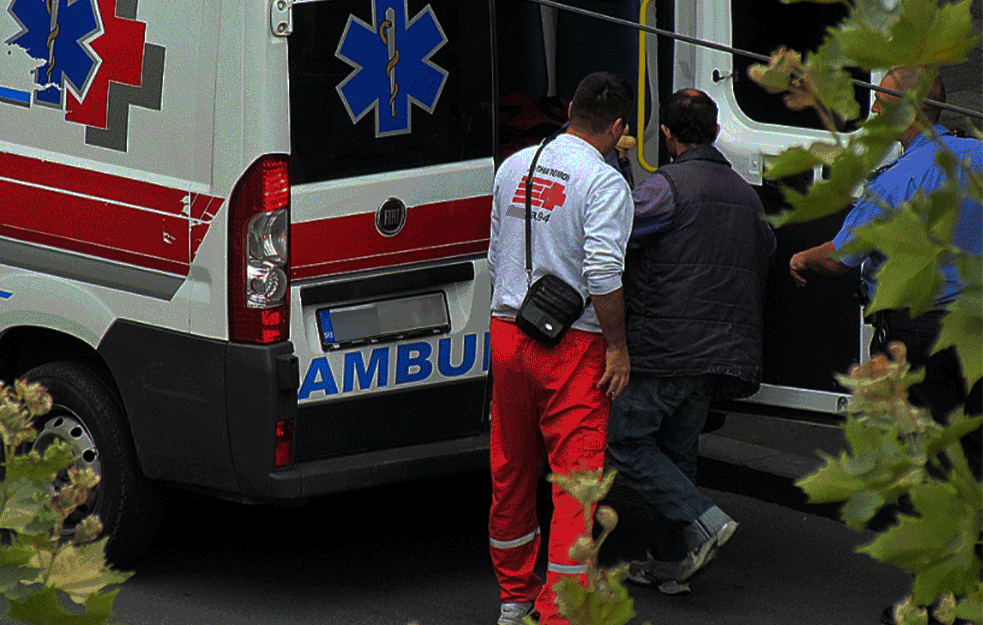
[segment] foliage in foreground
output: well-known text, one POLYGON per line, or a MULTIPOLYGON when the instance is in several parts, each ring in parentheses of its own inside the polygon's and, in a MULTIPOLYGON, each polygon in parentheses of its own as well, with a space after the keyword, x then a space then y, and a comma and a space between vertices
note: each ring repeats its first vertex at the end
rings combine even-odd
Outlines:
MULTIPOLYGON (((893 347, 893 359, 878 357, 839 380, 854 392, 851 414, 843 427, 852 451, 827 460, 823 468, 798 483, 814 502, 846 501, 841 516, 851 527, 862 528, 882 507, 908 494, 917 514, 901 516, 898 524, 861 549, 864 553, 913 573, 914 580, 910 598, 896 608, 896 621, 908 625, 927 623, 929 616, 921 606, 933 606, 933 617, 946 624, 958 617, 979 625, 983 611, 979 547, 983 493, 971 474, 957 440, 980 425, 981 419, 952 415, 949 427, 938 426, 925 412, 907 403, 908 369, 903 348, 893 347), (943 466, 938 456, 943 451, 952 466, 943 466)), ((850 0, 846 20, 829 31, 820 48, 806 55, 782 48, 773 54, 769 66, 754 65, 749 76, 771 93, 781 93, 791 109, 814 108, 832 139, 790 149, 770 159, 765 177, 776 180, 821 168, 826 174, 804 193, 787 188, 784 196, 792 209, 775 221, 777 225, 812 220, 838 212, 853 203, 855 193, 916 118, 928 125, 921 106, 938 66, 962 63, 981 39, 970 13, 971 0, 960 0, 940 6, 937 0, 850 0), (859 117, 848 67, 873 72, 907 66, 927 68, 919 89, 885 105, 883 112, 862 122, 859 133, 843 134, 844 121, 859 117)), ((877 274, 878 289, 866 312, 908 308, 915 317, 931 307, 942 287, 941 266, 950 262, 958 268, 964 291, 948 307, 934 351, 954 345, 969 389, 983 374, 983 258, 952 244, 963 194, 983 200, 983 176, 942 148, 936 163, 945 171, 946 183, 930 195, 920 192, 893 212, 886 209, 881 219, 857 230, 856 239, 844 253, 880 250, 889 257, 877 274)))
POLYGON ((595 540, 591 533, 590 515, 596 504, 604 498, 614 482, 616 470, 605 471, 582 468, 568 475, 552 474, 548 479, 559 486, 579 502, 583 508, 584 533, 569 547, 569 555, 572 560, 586 564, 587 587, 582 586, 576 577, 563 577, 553 585, 559 612, 572 625, 624 625, 635 616, 633 602, 624 585, 628 570, 627 564, 611 569, 603 569, 598 566, 598 556, 601 546, 618 523, 618 515, 610 506, 597 506, 596 518, 602 529, 601 535, 595 540))
POLYGON ((843 427, 850 448, 837 458, 825 456, 825 466, 798 482, 813 503, 845 502, 840 515, 853 529, 862 529, 883 507, 896 501, 902 494, 909 494, 915 514, 899 514, 897 524, 857 550, 908 571, 914 576, 911 595, 896 608, 896 622, 905 625, 926 625, 929 616, 923 606, 937 605, 932 614, 942 623, 951 624, 956 616, 979 625, 983 611, 983 588, 980 559, 976 552, 983 523, 983 486, 973 478, 958 439, 980 426, 983 417, 965 418, 960 412, 952 416, 949 427, 936 424, 926 409, 912 407, 907 400, 907 388, 912 379, 902 343, 891 344, 892 360, 880 354, 839 381, 853 391, 850 414, 843 427))
MULTIPOLYGON (((773 54, 769 65, 752 65, 748 75, 770 93, 781 93, 790 109, 815 109, 830 134, 830 141, 819 141, 807 147, 795 147, 767 160, 766 178, 779 180, 823 167, 824 176, 803 193, 787 188, 784 197, 792 209, 776 220, 777 225, 819 219, 848 207, 871 171, 879 167, 904 131, 917 117, 926 122, 920 105, 939 66, 963 63, 981 39, 970 12, 971 0, 959 0, 941 7, 936 0, 853 0, 840 2, 851 12, 836 28, 830 28, 820 48, 807 54, 782 48, 773 54), (927 68, 921 88, 886 106, 882 114, 871 116, 860 125, 860 132, 843 133, 844 122, 859 117, 848 67, 876 73, 903 66, 927 68)), ((867 311, 910 308, 915 317, 928 309, 943 286, 940 267, 949 262, 957 265, 964 290, 948 309, 936 348, 954 345, 969 387, 983 375, 983 258, 952 245, 962 193, 983 199, 983 176, 942 149, 938 164, 946 173, 947 183, 930 195, 919 193, 895 211, 886 211, 882 219, 857 230, 855 241, 845 254, 877 249, 889 256, 876 277, 879 286, 867 311), (965 192, 956 184, 957 174, 966 180, 965 192)), ((788 3, 808 0, 783 0, 788 3)))
POLYGON ((40 452, 30 447, 36 436, 32 421, 52 408, 52 399, 41 386, 19 380, 12 386, 0 385, 0 433, 3 439, 3 478, 0 485, 0 594, 6 602, 5 615, 19 622, 34 625, 100 625, 109 623, 118 589, 106 590, 130 578, 131 574, 109 570, 105 558, 106 539, 93 542, 102 531, 101 521, 94 515, 87 516, 77 527, 70 541, 63 538, 64 523, 68 516, 87 499, 89 491, 99 482, 92 469, 80 470, 75 467, 75 450, 67 443, 56 441, 40 452))

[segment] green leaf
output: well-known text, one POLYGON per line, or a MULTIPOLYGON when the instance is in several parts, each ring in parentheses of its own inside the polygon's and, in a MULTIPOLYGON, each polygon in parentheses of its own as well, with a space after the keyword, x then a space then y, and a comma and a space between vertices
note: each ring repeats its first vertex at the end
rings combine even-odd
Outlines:
POLYGON ((6 501, 0 513, 0 528, 9 529, 20 532, 36 518, 43 508, 43 498, 46 493, 24 476, 15 480, 5 480, 4 485, 6 493, 6 501))
POLYGON ((68 612, 60 604, 57 591, 50 587, 46 587, 22 600, 10 599, 10 616, 29 625, 103 625, 108 623, 112 613, 113 602, 118 594, 119 590, 103 594, 94 594, 85 601, 85 612, 68 612))
POLYGON ((627 574, 627 566, 601 572, 597 590, 590 592, 574 577, 563 577, 553 585, 559 611, 572 625, 624 625, 635 616, 633 602, 622 582, 627 574))
POLYGON ((85 611, 86 615, 96 618, 105 618, 107 622, 113 613, 114 603, 121 589, 117 588, 109 592, 104 593, 100 592, 90 595, 85 604, 86 609, 85 611))
POLYGON ((867 70, 905 66, 931 66, 962 63, 980 38, 974 31, 970 7, 973 0, 965 0, 939 8, 934 0, 902 0, 900 13, 878 23, 871 19, 871 13, 861 14, 855 20, 852 15, 834 35, 842 48, 843 54, 857 66, 867 70))
POLYGON ((815 142, 807 148, 795 147, 789 149, 777 156, 765 156, 765 170, 762 177, 769 180, 778 180, 782 178, 795 175, 822 165, 831 165, 845 147, 823 142, 815 142))
MULTIPOLYGON (((10 616, 30 625, 103 625, 108 623, 111 613, 111 599, 109 603, 110 611, 106 611, 106 600, 101 597, 96 599, 85 612, 69 612, 64 609, 59 602, 56 590, 46 586, 39 592, 30 596, 23 600, 10 600, 10 616)), ((116 593, 111 593, 114 600, 116 593)))
POLYGON ((808 57, 806 65, 812 82, 824 106, 838 115, 841 120, 852 120, 859 117, 860 110, 853 87, 852 76, 843 69, 844 57, 838 41, 832 37, 828 37, 817 51, 808 57))
POLYGON ((842 520, 855 529, 861 529, 887 502, 882 494, 872 490, 863 489, 854 494, 841 509, 841 516, 842 520))
MULTIPOLYGON (((878 166, 914 118, 915 112, 913 105, 904 99, 891 103, 886 103, 881 114, 873 116, 863 123, 860 131, 851 134, 846 146, 839 150, 833 150, 833 144, 813 144, 821 150, 817 156, 821 161, 833 157, 829 167, 829 178, 815 182, 805 195, 790 189, 785 189, 785 200, 793 209, 769 220, 777 227, 787 224, 814 220, 836 213, 853 202, 856 190, 866 181, 868 173, 878 166)), ((801 153, 802 148, 791 148, 772 160, 772 168, 769 172, 786 170, 797 173, 805 170, 800 167, 808 161, 801 153)))
POLYGON ((768 66, 753 63, 748 69, 748 75, 750 79, 757 83, 769 93, 774 94, 783 93, 789 90, 797 76, 801 75, 803 67, 801 53, 782 47, 772 53, 768 66))
POLYGON ((949 307, 949 313, 943 318, 941 331, 935 347, 937 351, 951 345, 955 347, 967 385, 967 391, 972 384, 983 376, 983 355, 979 346, 983 343, 983 291, 978 287, 971 287, 963 291, 949 307))
POLYGON ((9 615, 29 625, 52 625, 66 623, 71 616, 60 604, 55 589, 48 587, 44 587, 38 592, 22 600, 11 600, 9 615))
POLYGON ((929 236, 926 225, 917 213, 924 204, 924 195, 918 194, 914 199, 879 220, 856 229, 854 233, 854 239, 840 250, 843 255, 876 248, 888 257, 875 276, 878 286, 867 312, 889 309, 902 309, 910 307, 913 316, 918 316, 930 307, 943 286, 943 276, 939 267, 947 258, 948 247, 929 236))
MULTIPOLYGON (((67 544, 59 548, 46 583, 63 591, 76 603, 83 603, 92 594, 112 585, 120 584, 132 576, 132 573, 111 570, 106 563, 104 550, 108 537, 97 542, 80 545, 67 544)), ((50 563, 50 559, 41 564, 46 565, 50 563)))
POLYGON ((975 417, 966 419, 945 427, 936 438, 931 441, 927 448, 927 456, 934 457, 967 434, 971 433, 983 424, 983 417, 975 417))
POLYGON ((940 242, 948 243, 952 241, 961 211, 962 192, 959 187, 957 170, 958 164, 954 155, 948 150, 939 150, 936 159, 937 163, 945 174, 942 184, 932 192, 928 199, 927 209, 924 214, 930 235, 940 242))
POLYGON ((34 582, 39 578, 40 568, 31 565, 36 552, 31 546, 20 543, 19 536, 15 535, 12 538, 12 544, 0 547, 0 591, 3 595, 8 596, 8 592, 20 584, 29 584, 34 582))
POLYGON ((969 620, 975 619, 979 623, 980 616, 983 612, 983 593, 979 588, 977 591, 965 597, 956 603, 955 616, 969 620))
POLYGON ((807 494, 809 503, 826 503, 837 502, 845 500, 864 487, 864 481, 848 473, 843 466, 848 457, 844 454, 839 460, 830 457, 826 457, 826 464, 813 473, 796 482, 796 486, 803 490, 807 494))
POLYGON ((916 604, 929 605, 937 597, 948 592, 966 594, 974 591, 980 575, 980 564, 975 555, 974 546, 978 534, 981 514, 960 497, 957 491, 948 483, 931 480, 914 488, 911 493, 912 501, 920 517, 900 516, 898 523, 871 543, 857 550, 880 560, 898 566, 916 575, 913 596, 916 604))
POLYGON ((59 472, 69 467, 75 460, 74 445, 58 440, 54 442, 45 449, 43 457, 33 450, 29 454, 12 456, 6 460, 8 476, 13 479, 24 477, 31 480, 35 484, 39 486, 49 486, 59 472))

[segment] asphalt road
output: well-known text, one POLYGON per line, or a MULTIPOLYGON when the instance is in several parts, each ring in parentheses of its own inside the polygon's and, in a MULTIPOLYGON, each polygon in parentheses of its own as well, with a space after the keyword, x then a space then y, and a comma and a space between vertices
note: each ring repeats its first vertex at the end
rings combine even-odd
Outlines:
MULTIPOLYGON (((117 621, 131 625, 168 624, 210 625, 271 624, 403 625, 414 619, 422 625, 477 625, 494 623, 497 616, 497 586, 489 565, 485 525, 490 492, 487 474, 479 473, 326 497, 299 508, 250 507, 187 495, 172 505, 166 527, 146 562, 123 588, 117 602, 117 621)), ((692 595, 669 597, 650 589, 632 588, 639 623, 774 625, 863 625, 876 622, 883 607, 906 592, 907 575, 852 551, 865 538, 833 520, 755 498, 708 489, 711 496, 743 526, 711 566, 694 579, 692 595)), ((609 561, 632 553, 636 546, 633 519, 626 519, 603 555, 609 561)))

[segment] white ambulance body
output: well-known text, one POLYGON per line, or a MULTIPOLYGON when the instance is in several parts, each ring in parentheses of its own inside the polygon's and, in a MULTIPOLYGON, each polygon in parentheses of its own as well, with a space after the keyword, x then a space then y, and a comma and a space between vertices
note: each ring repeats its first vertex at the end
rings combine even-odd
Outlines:
POLYGON ((57 405, 39 425, 39 446, 59 437, 80 444, 79 464, 96 468, 103 481, 80 513, 99 512, 112 538, 109 551, 119 561, 138 555, 159 516, 159 484, 173 484, 244 500, 298 499, 358 487, 484 466, 487 462, 488 288, 486 257, 493 164, 490 12, 450 0, 343 0, 298 2, 237 0, 1 0, 0 13, 0 380, 28 377, 48 385, 57 405))

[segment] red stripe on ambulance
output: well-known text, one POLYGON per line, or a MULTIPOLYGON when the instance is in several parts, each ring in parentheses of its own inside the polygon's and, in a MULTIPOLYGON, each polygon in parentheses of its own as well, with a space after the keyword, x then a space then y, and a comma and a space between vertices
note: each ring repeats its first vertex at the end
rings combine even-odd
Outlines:
POLYGON ((42 160, 0 152, 0 235, 19 240, 98 257, 109 260, 180 275, 188 275, 193 250, 189 238, 189 212, 195 215, 198 243, 221 202, 220 198, 191 194, 184 190, 42 160))
POLYGON ((367 213, 292 224, 291 229, 291 279, 311 278, 340 273, 487 252, 490 225, 491 195, 471 198, 415 206, 408 209, 405 227, 394 237, 385 237, 375 229, 375 214, 367 213))

